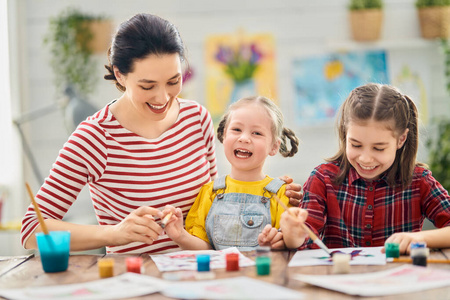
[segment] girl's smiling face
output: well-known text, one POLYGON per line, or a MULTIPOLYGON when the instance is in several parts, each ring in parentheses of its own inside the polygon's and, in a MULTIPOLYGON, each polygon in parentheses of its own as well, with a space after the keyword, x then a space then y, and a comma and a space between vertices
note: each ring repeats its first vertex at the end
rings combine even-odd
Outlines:
POLYGON ((351 165, 355 168, 359 175, 365 179, 370 181, 379 179, 384 172, 391 167, 395 160, 397 150, 401 148, 406 140, 408 130, 399 137, 396 137, 394 132, 387 127, 385 123, 374 121, 363 122, 365 123, 350 122, 347 127, 346 144, 346 155, 351 165))
POLYGON ((225 154, 228 160, 232 166, 231 171, 232 178, 243 181, 255 181, 262 180, 265 176, 262 170, 265 160, 268 155, 274 155, 278 152, 278 148, 280 143, 274 140, 272 132, 272 119, 268 112, 261 105, 255 104, 250 104, 239 107, 230 113, 228 124, 225 129, 223 142, 225 154))
POLYGON ((120 84, 126 88, 123 96, 129 100, 138 114, 156 121, 164 118, 169 110, 173 102, 181 91, 182 83, 182 71, 180 58, 178 54, 166 54, 158 56, 156 55, 151 55, 143 59, 136 60, 133 65, 133 71, 125 75, 121 74, 115 66, 115 74, 120 84))

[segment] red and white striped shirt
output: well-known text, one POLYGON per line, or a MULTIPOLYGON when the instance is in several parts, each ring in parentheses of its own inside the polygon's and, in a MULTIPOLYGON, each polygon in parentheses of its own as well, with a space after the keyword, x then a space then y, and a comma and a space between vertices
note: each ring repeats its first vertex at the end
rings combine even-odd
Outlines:
MULTIPOLYGON (((179 116, 174 125, 156 139, 146 139, 122 127, 107 106, 80 124, 65 144, 44 183, 36 196, 44 218, 61 220, 75 200, 83 187, 88 183, 94 209, 100 225, 111 225, 118 224, 132 211, 144 205, 162 209, 167 203, 181 208, 185 217, 193 203, 201 187, 217 176, 214 137, 214 129, 209 112, 201 105, 193 101, 178 99, 180 107, 179 116)), ((107 253, 153 253, 180 250, 165 234, 151 245, 135 242, 127 245, 107 247, 107 253)), ((31 204, 22 221, 21 239, 23 246, 38 224, 38 220, 31 204)))

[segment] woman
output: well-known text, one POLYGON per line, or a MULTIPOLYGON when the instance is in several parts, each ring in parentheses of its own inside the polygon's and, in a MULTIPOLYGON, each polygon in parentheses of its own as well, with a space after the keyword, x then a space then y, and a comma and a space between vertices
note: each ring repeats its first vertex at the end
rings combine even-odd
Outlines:
MULTIPOLYGON (((123 92, 122 96, 80 124, 61 150, 55 164, 36 197, 49 230, 69 230, 71 234, 71 251, 89 250, 106 246, 107 253, 124 253, 165 252, 180 248, 167 237, 159 224, 160 211, 166 204, 176 204, 186 215, 201 187, 217 176, 214 140, 214 130, 209 112, 196 102, 177 98, 182 88, 182 64, 185 60, 183 43, 175 26, 166 20, 150 14, 138 14, 120 25, 111 45, 105 79, 114 81, 117 88, 123 92), (69 223, 61 220, 85 184, 89 184, 90 192, 99 225, 82 225, 69 223)), ((34 233, 41 231, 34 211, 31 205, 22 221, 22 243, 25 248, 37 248, 34 233)), ((300 185, 291 185, 293 198, 300 198, 300 185)))

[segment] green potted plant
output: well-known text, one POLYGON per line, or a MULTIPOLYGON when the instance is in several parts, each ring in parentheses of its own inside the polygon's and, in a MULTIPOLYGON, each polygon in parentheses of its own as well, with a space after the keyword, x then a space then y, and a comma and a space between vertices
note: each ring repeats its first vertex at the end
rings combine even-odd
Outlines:
POLYGON ((44 39, 44 45, 48 46, 51 52, 51 58, 50 63, 54 73, 55 83, 58 90, 64 91, 67 86, 71 86, 74 89, 81 95, 85 96, 92 91, 97 79, 96 72, 96 64, 94 63, 92 55, 97 52, 106 51, 110 41, 111 35, 111 25, 108 19, 103 16, 97 16, 83 13, 77 9, 70 8, 63 11, 58 15, 50 19, 49 27, 44 39))
POLYGON ((431 170, 434 177, 449 191, 450 191, 450 123, 450 118, 442 118, 435 121, 437 128, 435 136, 428 140, 426 145, 429 150, 429 166, 431 170))
POLYGON ((383 20, 383 0, 350 0, 348 8, 350 12, 350 21, 352 36, 354 40, 359 41, 374 41, 379 39, 381 35, 382 26, 383 20))
POLYGON ((442 38, 447 39, 450 35, 450 0, 416 0, 415 4, 417 9, 422 37, 427 39, 442 38))

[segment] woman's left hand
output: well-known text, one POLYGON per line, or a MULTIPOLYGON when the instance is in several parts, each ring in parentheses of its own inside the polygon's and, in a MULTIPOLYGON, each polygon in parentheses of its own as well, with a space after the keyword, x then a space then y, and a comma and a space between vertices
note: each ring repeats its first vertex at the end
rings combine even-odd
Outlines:
POLYGON ((289 198, 289 202, 292 206, 297 207, 299 206, 301 201, 303 198, 302 186, 300 184, 294 183, 292 178, 286 175, 279 178, 287 183, 285 195, 289 198))

